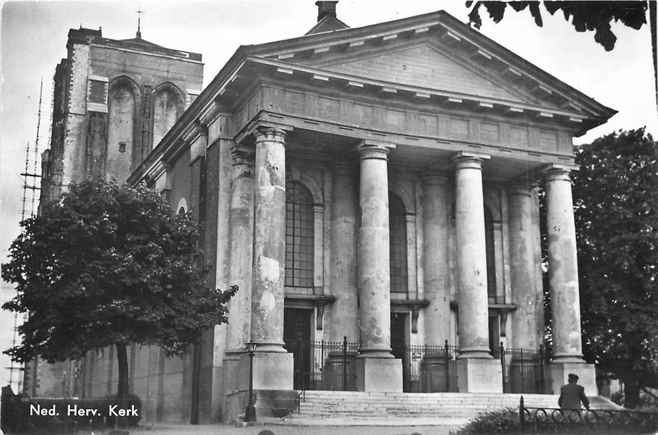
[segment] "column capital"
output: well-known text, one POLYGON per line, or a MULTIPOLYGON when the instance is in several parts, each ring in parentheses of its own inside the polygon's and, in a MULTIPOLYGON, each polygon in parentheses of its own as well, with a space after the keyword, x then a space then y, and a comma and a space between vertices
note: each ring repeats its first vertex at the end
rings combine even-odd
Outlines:
POLYGON ((292 128, 287 128, 276 126, 262 125, 258 125, 251 131, 257 142, 264 141, 270 141, 279 142, 285 145, 285 140, 288 132, 292 130, 292 128))
POLYGON ((455 169, 481 169, 483 161, 491 159, 490 155, 476 153, 464 152, 459 152, 452 159, 455 164, 455 169))
POLYGON ((534 189, 536 189, 537 183, 515 183, 508 185, 508 191, 509 195, 514 196, 526 196, 531 197, 534 189))
POLYGON ((546 167, 544 171, 545 181, 570 181, 570 172, 579 168, 575 165, 558 165, 554 164, 546 167))
POLYGON ((397 147, 395 144, 374 141, 368 140, 364 140, 359 144, 358 149, 360 156, 361 160, 370 159, 380 159, 387 160, 389 152, 397 147))
POLYGON ((252 166, 254 163, 255 150, 251 147, 238 145, 231 146, 231 152, 232 162, 233 166, 252 166))

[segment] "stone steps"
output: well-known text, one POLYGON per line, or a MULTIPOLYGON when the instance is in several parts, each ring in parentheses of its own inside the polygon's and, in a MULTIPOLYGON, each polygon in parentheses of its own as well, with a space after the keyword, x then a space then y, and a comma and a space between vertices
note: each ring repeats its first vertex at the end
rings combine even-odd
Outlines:
MULTIPOLYGON (((299 412, 290 416, 291 421, 297 420, 326 419, 352 422, 373 423, 392 417, 403 420, 416 418, 440 424, 457 420, 465 421, 483 412, 508 408, 518 408, 521 394, 469 393, 389 393, 326 391, 307 391, 302 394, 299 412)), ((558 395, 545 394, 523 394, 525 407, 557 407, 558 395)), ((610 409, 616 406, 606 399, 594 396, 591 400, 593 409, 610 409)))

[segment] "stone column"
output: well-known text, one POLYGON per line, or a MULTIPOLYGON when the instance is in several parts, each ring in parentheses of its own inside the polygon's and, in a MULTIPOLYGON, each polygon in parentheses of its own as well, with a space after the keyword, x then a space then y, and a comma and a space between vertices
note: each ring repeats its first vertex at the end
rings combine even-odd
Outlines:
POLYGON ((333 180, 333 195, 331 221, 331 274, 330 281, 332 288, 331 294, 336 298, 335 302, 327 307, 329 316, 328 328, 330 341, 341 341, 345 336, 350 341, 357 341, 359 337, 358 325, 357 264, 356 241, 357 237, 356 182, 355 170, 345 163, 336 163, 333 180))
POLYGON ((458 364, 458 386, 460 392, 502 392, 502 373, 500 363, 493 359, 489 353, 487 275, 482 174, 482 162, 490 156, 465 153, 460 153, 455 159, 455 212, 456 226, 459 339, 460 352, 458 364))
MULTIPOLYGON (((358 321, 357 263, 357 203, 356 168, 346 162, 336 162, 333 174, 332 201, 330 232, 331 236, 330 263, 330 273, 331 295, 335 297, 335 303, 326 306, 327 319, 325 323, 329 341, 342 342, 344 336, 350 342, 355 342, 359 340, 358 321)), ((330 354, 325 369, 325 379, 330 389, 342 389, 343 384, 344 364, 348 379, 352 379, 354 375, 354 358, 353 349, 349 348, 348 358, 345 360, 342 352, 335 352, 330 354)))
POLYGON ((361 224, 359 230, 358 269, 360 335, 360 350, 357 365, 357 389, 364 391, 402 391, 402 368, 401 361, 392 357, 390 343, 390 264, 388 188, 388 171, 387 167, 388 153, 395 146, 364 141, 359 147, 360 157, 360 186, 359 199, 361 215, 361 224))
POLYGON ((551 385, 554 393, 559 392, 560 385, 566 383, 568 373, 574 372, 581 378, 579 383, 585 387, 588 394, 596 394, 596 388, 594 367, 584 363, 582 352, 580 310, 576 242, 571 186, 568 167, 554 166, 547 171, 546 180, 547 229, 548 235, 549 275, 552 309, 552 324, 553 342, 551 372, 551 385))
MULTIPOLYGON (((284 303, 285 234, 285 131, 277 128, 259 128, 253 133, 256 137, 255 154, 254 221, 251 320, 251 341, 256 343, 256 354, 254 360, 254 388, 258 390, 290 390, 293 386, 293 357, 283 348, 284 303)), ((248 366, 247 358, 243 361, 248 366)))
MULTIPOLYGON (((439 347, 443 347, 446 340, 450 340, 450 299, 448 257, 448 235, 449 224, 448 217, 451 204, 448 178, 440 175, 433 174, 423 177, 423 189, 424 255, 424 295, 429 301, 429 306, 424 309, 425 329, 425 344, 439 347)), ((424 380, 426 392, 443 391, 449 391, 446 361, 445 355, 439 354, 423 361, 426 376, 424 380)))
POLYGON ((518 308, 511 313, 512 327, 512 347, 518 349, 513 353, 510 368, 511 383, 514 391, 537 392, 532 372, 539 371, 538 349, 543 340, 543 324, 539 326, 540 312, 543 308, 543 298, 542 289, 537 287, 537 268, 539 259, 536 254, 536 229, 533 220, 534 212, 533 208, 537 205, 533 188, 525 185, 512 185, 509 190, 509 227, 510 249, 510 273, 512 292, 512 301, 518 308), (523 348, 523 353, 517 350, 523 348))
POLYGON ((253 192, 254 184, 253 161, 253 152, 233 146, 232 153, 233 165, 229 217, 230 257, 229 282, 233 285, 238 285, 239 289, 229 303, 229 307, 226 344, 226 350, 224 360, 224 395, 231 395, 243 388, 248 383, 248 379, 240 379, 240 372, 241 359, 245 350, 245 343, 250 342, 251 296, 253 253, 253 192))

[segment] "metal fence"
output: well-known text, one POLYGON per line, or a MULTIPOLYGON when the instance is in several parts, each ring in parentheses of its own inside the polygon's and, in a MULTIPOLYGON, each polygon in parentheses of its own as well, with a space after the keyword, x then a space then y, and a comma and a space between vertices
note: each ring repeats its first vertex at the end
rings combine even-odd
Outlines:
POLYGON ((537 349, 511 348, 506 348, 502 342, 496 348, 492 349, 492 355, 500 361, 502 370, 503 382, 503 391, 506 393, 544 393, 547 387, 546 370, 546 366, 548 359, 547 353, 542 345, 537 349))
POLYGON ((355 358, 359 349, 359 342, 349 341, 344 337, 343 341, 305 341, 297 340, 286 344, 287 351, 292 353, 295 361, 294 368, 294 380, 295 388, 301 390, 333 390, 356 391, 356 379, 355 358))
POLYGON ((572 433, 580 433, 584 432, 599 433, 612 429, 616 429, 628 433, 643 432, 652 433, 658 430, 658 413, 645 411, 619 410, 586 410, 551 408, 525 407, 523 397, 521 397, 519 407, 519 419, 522 433, 541 432, 564 432, 568 430, 572 433))
MULTIPOLYGON (((345 336, 343 341, 307 341, 299 340, 286 343, 286 348, 294 357, 294 387, 299 390, 333 390, 356 391, 356 359, 360 344, 356 341, 348 341, 345 336)), ((403 392, 458 392, 457 362, 459 353, 457 346, 449 345, 446 340, 443 346, 431 345, 415 345, 393 346, 392 353, 403 362, 403 392)), ((546 370, 547 354, 542 346, 538 349, 507 348, 502 343, 490 352, 500 361, 502 372, 503 391, 507 393, 544 393, 547 387, 546 370)))
POLYGON ((432 345, 409 345, 393 347, 393 354, 401 358, 403 367, 403 392, 457 392, 457 371, 456 360, 458 352, 456 347, 446 343, 442 346, 432 345))

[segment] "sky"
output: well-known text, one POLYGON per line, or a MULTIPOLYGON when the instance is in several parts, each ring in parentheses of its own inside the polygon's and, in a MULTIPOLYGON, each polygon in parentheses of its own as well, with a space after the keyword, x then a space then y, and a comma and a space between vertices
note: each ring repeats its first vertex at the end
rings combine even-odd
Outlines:
MULTIPOLYGON (((103 36, 114 39, 132 38, 135 34, 138 8, 142 8, 142 38, 166 47, 202 53, 204 62, 204 85, 208 83, 240 45, 261 43, 304 35, 316 22, 317 10, 313 0, 292 0, 136 1, 1 1, 0 37, 0 262, 4 262, 11 241, 18 235, 23 182, 19 174, 24 170, 26 142, 35 143, 40 79, 45 85, 39 141, 40 152, 48 145, 53 76, 56 64, 66 55, 66 41, 69 28, 102 28, 103 36)), ((618 38, 614 51, 608 52, 594 41, 592 32, 578 33, 564 19, 561 13, 551 16, 544 10, 544 27, 538 28, 527 11, 516 13, 510 7, 501 23, 495 25, 482 10, 482 33, 563 81, 618 112, 611 120, 575 140, 576 144, 588 143, 597 137, 619 129, 630 129, 645 126, 656 137, 658 126, 649 29, 647 24, 637 31, 614 23, 612 29, 618 38)), ((443 9, 462 21, 467 21, 468 10, 463 0, 341 0, 337 5, 338 17, 352 28, 421 14, 443 9)), ((13 315, 0 311, 0 351, 10 346, 11 334, 13 315)), ((0 280, 0 303, 13 296, 13 288, 0 280)), ((0 385, 8 380, 8 360, 0 355, 0 385)), ((32 198, 28 193, 28 215, 32 198)))

